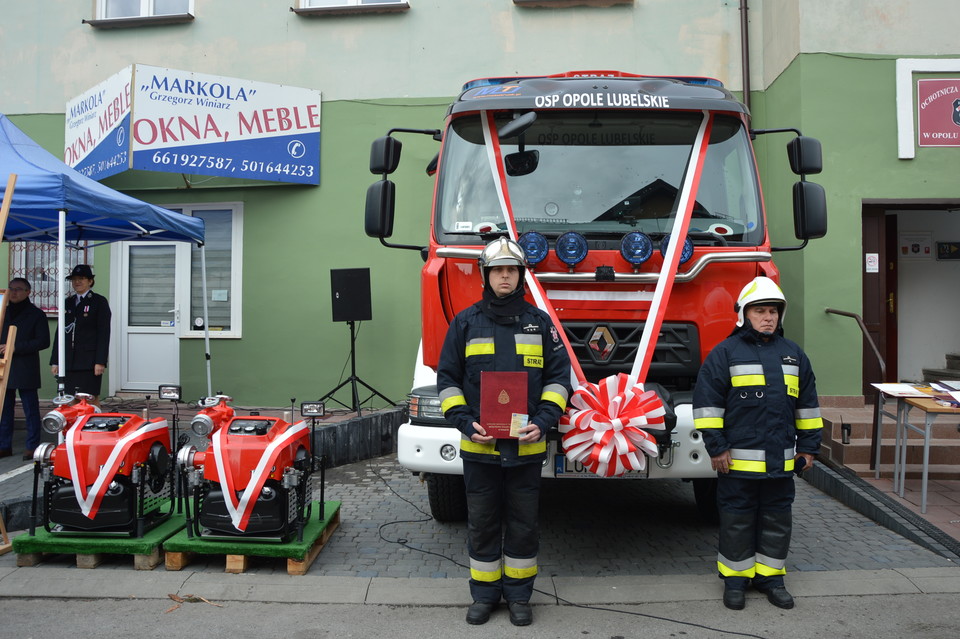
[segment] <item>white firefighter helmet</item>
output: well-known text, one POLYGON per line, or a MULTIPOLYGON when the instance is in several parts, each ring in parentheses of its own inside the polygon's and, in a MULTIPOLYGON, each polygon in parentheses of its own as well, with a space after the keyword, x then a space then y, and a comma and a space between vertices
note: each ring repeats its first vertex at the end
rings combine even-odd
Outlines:
POLYGON ((495 266, 510 265, 518 266, 521 269, 527 266, 526 258, 524 250, 516 242, 505 237, 501 237, 488 244, 482 251, 478 261, 480 267, 486 276, 486 270, 495 266))
POLYGON ((777 305, 779 312, 779 323, 782 325, 786 307, 786 299, 781 289, 772 279, 759 275, 746 285, 741 291, 735 306, 738 317, 737 326, 743 326, 745 321, 744 311, 747 306, 763 303, 777 305))

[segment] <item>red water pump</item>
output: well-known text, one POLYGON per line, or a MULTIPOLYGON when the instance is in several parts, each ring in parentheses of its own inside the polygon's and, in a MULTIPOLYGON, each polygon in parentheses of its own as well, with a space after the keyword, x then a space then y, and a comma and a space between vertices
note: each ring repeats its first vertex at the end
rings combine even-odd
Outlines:
POLYGON ((311 513, 309 477, 317 467, 311 451, 311 429, 305 421, 290 423, 279 418, 256 415, 236 416, 228 403, 232 398, 220 395, 201 400, 202 409, 192 421, 191 428, 195 434, 209 438, 209 445, 204 452, 193 446, 184 446, 178 453, 177 464, 188 488, 183 494, 192 498, 187 510, 187 530, 190 537, 286 542, 295 535, 302 540, 303 528, 311 513))
MULTIPOLYGON (((43 418, 42 425, 47 432, 60 434, 59 444, 43 443, 34 452, 33 522, 37 522, 39 482, 43 484, 42 524, 49 532, 59 534, 95 534, 139 537, 171 515, 173 504, 174 469, 171 460, 171 432, 164 418, 146 419, 135 414, 99 412, 99 408, 88 403, 90 395, 77 393, 78 404, 70 405, 74 398, 66 395, 53 401, 58 407, 43 418)), ((31 535, 36 531, 31 524, 31 535)))

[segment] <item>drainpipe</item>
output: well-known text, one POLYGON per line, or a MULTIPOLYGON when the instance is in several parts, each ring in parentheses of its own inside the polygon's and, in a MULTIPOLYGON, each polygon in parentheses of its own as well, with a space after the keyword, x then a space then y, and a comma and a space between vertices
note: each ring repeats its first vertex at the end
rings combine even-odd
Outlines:
POLYGON ((750 75, 749 52, 748 2, 748 0, 740 0, 741 43, 743 97, 742 101, 749 111, 750 107, 750 75))

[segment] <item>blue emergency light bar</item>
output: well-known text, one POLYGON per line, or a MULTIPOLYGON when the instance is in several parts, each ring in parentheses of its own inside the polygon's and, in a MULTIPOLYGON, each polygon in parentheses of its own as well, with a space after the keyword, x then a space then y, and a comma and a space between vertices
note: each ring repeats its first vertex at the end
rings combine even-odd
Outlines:
POLYGON ((633 74, 616 71, 573 71, 565 73, 545 76, 522 76, 483 78, 472 80, 463 85, 461 92, 479 87, 490 86, 497 86, 505 84, 516 83, 524 80, 548 78, 566 78, 583 79, 592 78, 663 79, 680 81, 688 84, 717 87, 723 88, 722 82, 713 78, 694 76, 653 76, 633 74))

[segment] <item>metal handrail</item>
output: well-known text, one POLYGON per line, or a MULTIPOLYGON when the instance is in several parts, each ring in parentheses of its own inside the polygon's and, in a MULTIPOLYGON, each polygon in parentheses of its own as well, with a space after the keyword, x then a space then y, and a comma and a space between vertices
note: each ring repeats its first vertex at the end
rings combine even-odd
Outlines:
MULTIPOLYGON (((881 382, 886 381, 886 364, 879 350, 870 335, 861 316, 855 313, 831 308, 825 308, 825 313, 850 317, 855 319, 864 337, 876 356, 881 372, 881 382)), ((879 460, 878 449, 879 451, 880 424, 883 400, 883 393, 878 390, 876 400, 874 404, 874 413, 871 444, 870 465, 870 470, 878 470, 879 460)))

